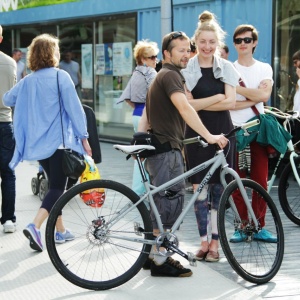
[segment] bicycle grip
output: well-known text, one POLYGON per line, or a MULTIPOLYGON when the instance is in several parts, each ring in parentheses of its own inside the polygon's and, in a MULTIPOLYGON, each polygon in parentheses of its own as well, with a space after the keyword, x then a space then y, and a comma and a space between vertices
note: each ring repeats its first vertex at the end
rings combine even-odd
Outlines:
POLYGON ((245 129, 250 128, 259 124, 260 124, 260 120, 258 119, 251 121, 246 123, 241 126, 242 129, 245 129))

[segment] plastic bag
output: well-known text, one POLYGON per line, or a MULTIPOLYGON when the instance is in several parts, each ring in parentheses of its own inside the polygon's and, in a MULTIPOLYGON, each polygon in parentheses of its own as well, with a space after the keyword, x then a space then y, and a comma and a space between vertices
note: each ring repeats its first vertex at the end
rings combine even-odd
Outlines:
MULTIPOLYGON (((96 208, 100 208, 103 204, 105 200, 105 192, 103 188, 95 188, 93 189, 87 190, 81 193, 80 194, 81 199, 83 200, 86 205, 96 208)), ((99 171, 92 158, 88 156, 85 156, 85 162, 86 166, 80 178, 80 183, 81 183, 92 180, 96 180, 101 178, 100 175, 99 171)))

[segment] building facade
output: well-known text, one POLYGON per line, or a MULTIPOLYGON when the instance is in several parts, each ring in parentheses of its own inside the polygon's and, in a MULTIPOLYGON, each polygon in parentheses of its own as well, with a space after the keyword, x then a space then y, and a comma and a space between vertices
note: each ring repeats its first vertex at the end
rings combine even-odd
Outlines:
POLYGON ((180 30, 185 32, 188 36, 192 36, 196 28, 199 14, 206 9, 215 14, 223 28, 227 33, 226 42, 230 51, 229 59, 233 61, 237 58, 232 41, 232 35, 236 26, 240 24, 252 24, 259 30, 259 42, 254 58, 271 64, 274 71, 274 89, 270 104, 285 110, 291 108, 293 95, 295 88, 295 72, 292 61, 292 54, 300 48, 298 36, 300 32, 300 2, 295 0, 154 0, 55 0, 41 1, 47 5, 40 6, 39 1, 27 0, 0 0, 0 23, 4 30, 4 40, 0 46, 0 50, 10 55, 13 48, 20 48, 26 53, 27 47, 35 36, 42 33, 50 33, 59 37, 61 53, 65 50, 72 50, 74 60, 80 64, 82 77, 81 91, 82 95, 82 102, 91 106, 95 111, 101 139, 118 141, 129 140, 133 133, 131 117, 131 108, 125 103, 118 104, 118 98, 125 87, 135 66, 132 50, 137 40, 146 39, 157 42, 160 47, 162 38, 161 17, 161 6, 167 1, 171 6, 171 18, 172 30, 180 30))

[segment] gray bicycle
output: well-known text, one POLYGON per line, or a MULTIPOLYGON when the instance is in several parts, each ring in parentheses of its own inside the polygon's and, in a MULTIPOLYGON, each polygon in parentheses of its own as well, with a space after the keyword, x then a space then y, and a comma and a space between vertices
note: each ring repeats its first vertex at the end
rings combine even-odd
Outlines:
MULTIPOLYGON (((48 253, 53 264, 60 274, 69 281, 80 287, 93 290, 104 290, 113 288, 123 284, 132 278, 139 272, 146 260, 153 245, 159 250, 163 246, 167 252, 161 255, 171 256, 176 253, 187 259, 192 267, 196 265, 196 260, 193 253, 185 252, 179 249, 179 240, 176 233, 204 186, 212 175, 221 166, 220 179, 225 188, 221 198, 218 213, 218 227, 221 245, 226 258, 235 271, 245 280, 258 284, 266 283, 275 276, 281 265, 284 252, 284 234, 279 214, 269 194, 257 183, 248 179, 241 179, 235 171, 228 166, 225 153, 214 145, 209 145, 216 148, 216 154, 213 158, 160 186, 153 186, 147 181, 140 157, 143 151, 154 150, 152 145, 134 145, 130 146, 114 145, 114 148, 128 155, 136 156, 147 193, 141 198, 125 185, 111 180, 94 180, 76 185, 61 196, 54 206, 49 216, 46 228, 46 241, 48 253), (165 231, 153 199, 153 195, 161 191, 166 191, 171 186, 206 168, 208 172, 174 224, 171 230, 165 231), (76 239, 62 244, 55 244, 55 224, 62 211, 66 227, 72 229, 76 239), (277 243, 268 243, 255 239, 255 234, 259 233, 262 228, 261 221, 264 216, 266 227, 277 239, 277 243), (248 220, 242 220, 236 207, 234 200, 237 194, 241 195, 246 205, 248 213, 248 220), (260 203, 265 206, 265 215, 255 215, 252 206, 252 197, 261 197, 260 203), (152 233, 152 225, 146 203, 150 205, 155 215, 160 232, 155 238, 152 233), (230 239, 237 230, 243 237, 243 241, 239 243, 231 243, 230 239), (234 179, 228 184, 224 177, 229 174, 234 179)), ((247 135, 247 128, 255 125, 251 122, 237 128, 225 136, 231 138, 241 127, 247 135)), ((198 142, 203 147, 208 145, 199 137, 185 140, 184 143, 198 142)))

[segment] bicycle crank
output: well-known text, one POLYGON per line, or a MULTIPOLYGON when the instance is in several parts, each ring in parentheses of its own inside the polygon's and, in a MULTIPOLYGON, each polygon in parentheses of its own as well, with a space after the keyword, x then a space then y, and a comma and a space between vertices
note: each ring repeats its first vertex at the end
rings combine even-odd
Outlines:
POLYGON ((186 253, 185 253, 178 248, 179 243, 178 239, 175 234, 170 233, 166 233, 160 234, 156 239, 156 246, 157 250, 161 255, 166 256, 170 256, 176 253, 188 260, 190 265, 192 266, 196 266, 197 265, 197 261, 194 254, 190 252, 186 253), (167 252, 164 252, 160 251, 160 247, 161 247, 165 248, 167 252))

